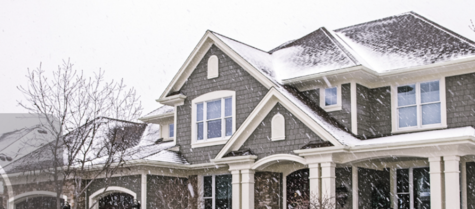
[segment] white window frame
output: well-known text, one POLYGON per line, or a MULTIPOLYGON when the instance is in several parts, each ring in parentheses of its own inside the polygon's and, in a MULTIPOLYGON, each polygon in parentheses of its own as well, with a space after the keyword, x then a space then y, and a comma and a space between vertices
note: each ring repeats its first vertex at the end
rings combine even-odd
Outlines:
POLYGON ((169 125, 168 123, 168 137, 172 139, 175 137, 175 125, 174 123, 170 123, 169 125), (170 126, 172 126, 173 124, 173 128, 171 129, 170 130, 170 126), (171 133, 173 133, 173 136, 171 136, 171 133))
POLYGON ((392 110, 392 133, 400 133, 416 131, 436 129, 447 128, 446 100, 446 94, 445 77, 437 80, 426 80, 418 82, 414 82, 406 84, 398 85, 391 85, 392 92, 391 96, 392 110), (422 125, 422 113, 421 109, 422 107, 421 102, 420 83, 432 82, 433 81, 439 81, 440 105, 441 109, 440 114, 441 112, 441 123, 436 124, 422 125), (399 112, 397 90, 398 87, 406 85, 411 85, 414 84, 416 88, 416 96, 417 118, 417 126, 408 127, 404 127, 400 128, 399 125, 399 112))
POLYGON ((200 175, 199 178, 198 182, 199 188, 202 190, 198 193, 200 193, 200 198, 202 202, 202 206, 198 208, 204 208, 205 206, 205 199, 212 199, 212 207, 213 209, 216 208, 216 201, 215 203, 216 195, 216 176, 227 175, 231 175, 229 174, 217 174, 213 175, 200 175), (208 177, 206 176, 211 176, 212 178, 212 197, 204 197, 204 177, 208 177))
MULTIPOLYGON (((397 177, 396 175, 395 182, 396 180, 393 193, 397 195, 396 196, 395 200, 396 202, 396 206, 399 207, 398 202, 398 194, 407 194, 409 193, 410 199, 410 209, 414 209, 414 182, 413 169, 418 168, 430 168, 426 166, 416 166, 414 167, 406 167, 396 168, 396 172, 397 174, 397 170, 406 169, 410 170, 409 171, 409 191, 410 192, 398 193, 397 190, 397 177)), ((431 196, 432 198, 432 193, 431 196)), ((422 83, 424 83, 423 81, 422 83)))
POLYGON ((341 84, 337 84, 339 85, 331 86, 324 88, 323 87, 319 89, 319 93, 320 105, 321 108, 328 112, 342 110, 342 103, 341 88, 341 84), (336 88, 337 90, 337 103, 333 105, 325 105, 325 89, 329 89, 330 88, 336 88))
MULTIPOLYGON (((207 131, 206 122, 206 107, 205 103, 209 101, 217 100, 218 99, 222 99, 222 107, 224 107, 224 99, 231 97, 232 99, 232 133, 234 134, 236 127, 236 98, 235 91, 225 90, 217 91, 207 93, 200 96, 192 100, 191 105, 192 110, 191 121, 191 125, 192 129, 191 134, 191 140, 192 138, 191 147, 193 148, 211 146, 223 144, 227 142, 231 136, 225 136, 225 123, 222 123, 222 137, 217 138, 207 139, 206 137, 202 140, 197 140, 197 131, 196 122, 197 109, 196 105, 199 103, 203 103, 203 131, 205 136, 207 131)), ((222 118, 224 118, 224 108, 222 108, 222 118)))

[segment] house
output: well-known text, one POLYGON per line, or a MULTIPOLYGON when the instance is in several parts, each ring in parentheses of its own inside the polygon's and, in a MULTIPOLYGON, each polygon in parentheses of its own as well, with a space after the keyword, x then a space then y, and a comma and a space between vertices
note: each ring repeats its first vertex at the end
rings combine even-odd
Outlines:
POLYGON ((160 125, 159 142, 167 144, 166 153, 180 160, 170 160, 166 157, 137 157, 128 161, 127 166, 132 168, 127 174, 113 177, 108 188, 99 183, 94 185, 84 199, 84 204, 90 206, 94 203, 116 198, 141 200, 142 208, 203 208, 208 209, 235 208, 306 208, 310 204, 329 203, 338 208, 433 208, 471 208, 475 206, 475 100, 475 43, 414 12, 402 14, 334 30, 320 28, 303 37, 285 43, 269 51, 264 51, 212 31, 207 31, 157 101, 164 106, 140 118, 144 123, 160 125), (99 196, 105 192, 109 196, 99 196))

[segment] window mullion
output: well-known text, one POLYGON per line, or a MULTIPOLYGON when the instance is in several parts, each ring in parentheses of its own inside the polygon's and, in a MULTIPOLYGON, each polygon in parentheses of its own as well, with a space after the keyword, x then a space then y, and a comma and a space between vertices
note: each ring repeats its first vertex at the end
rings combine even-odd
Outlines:
POLYGON ((221 136, 224 137, 225 137, 225 118, 224 120, 225 116, 225 98, 222 98, 221 101, 221 118, 220 116, 221 124, 221 136))
POLYGON ((206 140, 208 138, 207 133, 208 133, 207 128, 207 102, 203 102, 203 140, 206 140))
POLYGON ((213 175, 212 178, 212 208, 214 209, 216 208, 215 204, 216 200, 215 202, 216 199, 215 197, 216 195, 216 186, 215 179, 215 175, 213 175))
POLYGON ((420 128, 422 127, 422 118, 421 95, 420 83, 417 83, 416 86, 416 109, 417 113, 416 115, 417 123, 417 127, 420 128))

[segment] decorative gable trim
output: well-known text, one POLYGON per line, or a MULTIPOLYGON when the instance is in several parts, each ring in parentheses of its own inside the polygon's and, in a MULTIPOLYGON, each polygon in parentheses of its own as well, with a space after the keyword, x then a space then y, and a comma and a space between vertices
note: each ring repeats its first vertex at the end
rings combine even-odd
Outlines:
POLYGON ((214 45, 220 49, 234 61, 239 65, 264 86, 268 89, 275 86, 274 82, 267 77, 261 72, 252 65, 240 55, 226 44, 212 32, 208 30, 199 42, 187 59, 178 72, 174 77, 160 97, 157 101, 161 103, 166 99, 170 93, 174 92, 178 92, 185 83, 198 64, 203 58, 207 51, 214 45))
POLYGON ((239 128, 231 137, 214 159, 221 159, 227 153, 231 151, 237 151, 244 143, 254 131, 262 121, 269 113, 274 107, 278 102, 283 106, 302 122, 304 124, 321 138, 326 141, 330 142, 337 147, 342 146, 342 145, 338 140, 319 124, 303 111, 301 109, 275 88, 271 88, 266 95, 257 106, 251 113, 239 128))

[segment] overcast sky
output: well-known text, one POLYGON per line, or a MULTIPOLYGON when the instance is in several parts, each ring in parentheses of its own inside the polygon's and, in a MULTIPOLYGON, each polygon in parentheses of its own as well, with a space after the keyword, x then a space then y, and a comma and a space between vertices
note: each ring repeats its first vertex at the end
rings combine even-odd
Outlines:
POLYGON ((475 33, 469 29, 470 19, 475 19, 475 1, 448 0, 401 0, 397 1, 377 0, 372 1, 368 0, 280 1, 273 0, 265 1, 196 1, 90 1, 0 0, 0 95, 2 99, 0 103, 0 113, 21 113, 26 111, 17 105, 17 101, 24 98, 15 87, 25 85, 27 69, 36 69, 42 62, 42 69, 52 72, 65 60, 70 59, 76 69, 83 70, 87 74, 103 68, 107 79, 124 80, 128 86, 134 86, 140 95, 145 114, 160 106, 155 101, 187 58, 207 29, 217 32, 264 50, 269 50, 287 41, 301 37, 323 26, 330 30, 410 11, 418 13, 470 39, 475 40, 475 33))

